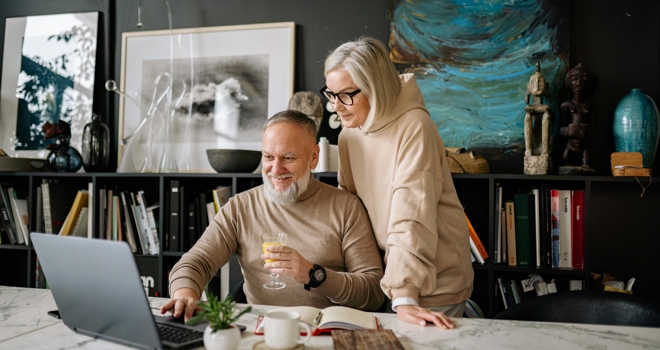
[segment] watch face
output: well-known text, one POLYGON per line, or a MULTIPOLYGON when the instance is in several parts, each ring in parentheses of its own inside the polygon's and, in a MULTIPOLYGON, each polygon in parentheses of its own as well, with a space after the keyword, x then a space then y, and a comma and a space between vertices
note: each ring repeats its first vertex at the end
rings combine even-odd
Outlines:
POLYGON ((318 269, 314 271, 314 278, 318 281, 324 281, 325 279, 325 273, 322 269, 318 269))

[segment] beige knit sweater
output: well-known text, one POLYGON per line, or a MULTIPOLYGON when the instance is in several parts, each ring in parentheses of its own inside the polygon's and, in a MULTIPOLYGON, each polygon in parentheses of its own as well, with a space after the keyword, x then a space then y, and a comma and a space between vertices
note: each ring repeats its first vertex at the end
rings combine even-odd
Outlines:
POLYGON ((188 287, 200 293, 218 269, 226 263, 233 253, 237 255, 245 281, 244 289, 249 303, 273 305, 308 305, 321 308, 336 305, 342 305, 362 309, 377 309, 385 298, 378 285, 383 274, 382 263, 368 217, 359 199, 354 195, 322 183, 312 178, 307 190, 296 203, 285 205, 274 204, 265 198, 262 186, 237 194, 224 205, 196 244, 179 261, 170 272, 170 295, 179 288, 188 287), (286 288, 279 290, 264 289, 263 284, 269 281, 269 270, 264 268, 259 233, 284 232, 288 234, 287 246, 294 248, 308 261, 325 267, 328 279, 319 287, 306 292, 302 284, 287 276, 280 276, 280 280, 286 283, 286 288))
POLYGON ((338 176, 340 188, 358 195, 366 207, 380 248, 385 251, 385 274, 380 286, 389 298, 410 297, 418 301, 421 306, 441 306, 461 303, 471 296, 474 274, 471 263, 468 231, 465 217, 454 186, 445 154, 443 142, 424 104, 423 98, 412 74, 401 75, 402 90, 392 111, 379 121, 366 123, 366 128, 343 129, 339 138, 340 167, 338 176))

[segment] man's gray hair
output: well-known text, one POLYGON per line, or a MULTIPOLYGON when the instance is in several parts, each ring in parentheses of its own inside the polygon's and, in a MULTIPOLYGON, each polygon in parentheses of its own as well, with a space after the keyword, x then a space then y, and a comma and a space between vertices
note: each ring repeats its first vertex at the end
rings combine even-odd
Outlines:
POLYGON ((275 124, 284 122, 293 124, 299 127, 309 136, 315 140, 317 135, 317 130, 315 121, 310 118, 305 114, 299 111, 289 109, 277 113, 267 120, 265 124, 263 129, 264 131, 269 127, 275 124))

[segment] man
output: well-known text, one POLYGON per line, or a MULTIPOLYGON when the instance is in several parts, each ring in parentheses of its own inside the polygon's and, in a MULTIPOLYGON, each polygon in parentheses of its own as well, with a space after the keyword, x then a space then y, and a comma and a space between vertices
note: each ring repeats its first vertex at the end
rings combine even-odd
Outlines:
POLYGON ((310 118, 298 111, 288 110, 276 114, 265 123, 262 148, 262 167, 263 185, 235 195, 221 209, 194 247, 179 260, 170 273, 170 294, 173 298, 161 307, 161 314, 171 309, 176 318, 184 312, 185 321, 191 317, 204 287, 219 268, 227 262, 232 254, 237 254, 245 281, 244 290, 249 303, 275 305, 308 305, 322 308, 334 305, 342 305, 362 309, 377 309, 385 299, 379 285, 383 273, 379 252, 366 211, 357 196, 319 182, 311 176, 311 169, 315 168, 319 160, 319 148, 316 142, 316 125, 310 118), (262 253, 259 233, 288 233, 287 246, 270 246, 266 254, 262 253), (264 289, 263 284, 269 281, 269 272, 280 273, 280 281, 287 283, 284 289, 274 290, 264 289), (264 264, 264 259, 276 259, 277 261, 264 264))

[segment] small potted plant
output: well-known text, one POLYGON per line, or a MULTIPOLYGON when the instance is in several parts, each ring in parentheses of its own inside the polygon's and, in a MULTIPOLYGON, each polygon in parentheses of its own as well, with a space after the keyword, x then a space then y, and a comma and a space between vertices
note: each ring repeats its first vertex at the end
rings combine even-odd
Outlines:
POLYGON ((207 291, 207 302, 201 301, 197 304, 199 308, 196 315, 186 323, 191 324, 195 324, 202 320, 206 320, 209 324, 205 330, 203 341, 206 349, 213 350, 233 350, 237 349, 241 337, 240 330, 231 324, 239 319, 244 314, 251 311, 251 307, 249 306, 243 309, 236 307, 236 302, 232 300, 232 296, 228 295, 223 301, 207 291))

